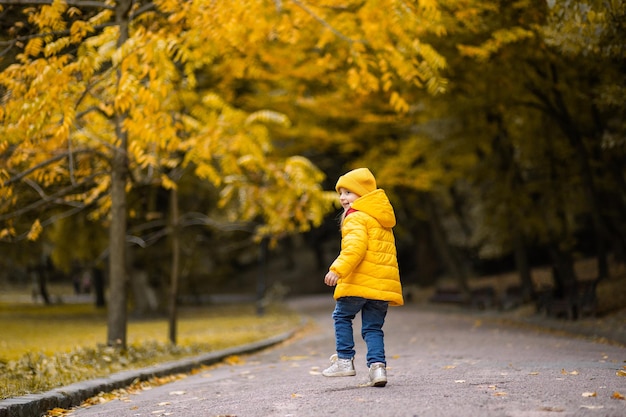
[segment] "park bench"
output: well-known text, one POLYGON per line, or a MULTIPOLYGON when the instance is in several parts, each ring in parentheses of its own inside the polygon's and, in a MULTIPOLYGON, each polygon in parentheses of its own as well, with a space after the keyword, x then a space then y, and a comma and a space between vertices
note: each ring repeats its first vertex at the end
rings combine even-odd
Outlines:
POLYGON ((499 306, 501 310, 508 311, 506 310, 511 310, 522 305, 524 301, 523 290, 522 286, 518 285, 513 285, 506 288, 501 298, 499 306))
POLYGON ((474 308, 485 310, 483 309, 493 308, 496 304, 496 292, 493 286, 484 286, 482 287, 475 288, 470 291, 470 305, 474 308))
POLYGON ((549 317, 564 318, 571 320, 575 320, 584 317, 595 316, 597 312, 597 297, 596 292, 597 280, 578 282, 574 288, 567 294, 559 294, 553 289, 543 289, 537 293, 537 312, 542 313, 549 317))
POLYGON ((434 293, 429 299, 430 302, 435 303, 442 303, 463 304, 467 304, 467 296, 463 292, 456 288, 450 287, 443 287, 441 288, 437 288, 434 293))

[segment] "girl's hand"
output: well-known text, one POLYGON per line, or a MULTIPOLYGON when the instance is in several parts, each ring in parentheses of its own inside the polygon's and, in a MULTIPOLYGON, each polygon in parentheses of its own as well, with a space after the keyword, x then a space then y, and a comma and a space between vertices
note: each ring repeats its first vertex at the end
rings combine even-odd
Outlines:
POLYGON ((324 279, 325 284, 329 286, 336 286, 339 279, 339 276, 335 273, 331 271, 329 271, 326 275, 324 279))

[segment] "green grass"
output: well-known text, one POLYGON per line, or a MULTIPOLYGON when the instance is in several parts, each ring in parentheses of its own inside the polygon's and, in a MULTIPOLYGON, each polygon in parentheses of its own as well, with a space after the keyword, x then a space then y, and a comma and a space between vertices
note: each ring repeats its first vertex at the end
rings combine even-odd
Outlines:
POLYGON ((259 317, 253 304, 225 305, 180 309, 178 325, 178 345, 173 347, 168 341, 168 327, 166 318, 143 320, 128 320, 128 348, 124 351, 117 351, 104 345, 106 338, 106 312, 86 304, 72 304, 45 306, 39 305, 0 303, 0 394, 0 399, 44 391, 83 380, 106 376, 117 371, 140 368, 163 362, 258 341, 291 330, 300 323, 300 316, 279 306, 269 307, 263 316, 259 317))

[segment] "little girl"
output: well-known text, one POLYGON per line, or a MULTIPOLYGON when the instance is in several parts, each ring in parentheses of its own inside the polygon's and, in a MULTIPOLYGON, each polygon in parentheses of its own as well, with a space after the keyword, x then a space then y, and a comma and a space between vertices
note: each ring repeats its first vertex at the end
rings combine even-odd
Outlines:
POLYGON ((333 314, 336 342, 336 354, 331 356, 332 365, 321 373, 326 377, 356 376, 353 360, 355 355, 352 322, 359 310, 362 316, 362 325, 361 334, 367 346, 367 365, 369 369, 370 385, 384 388, 387 382, 383 326, 387 311, 389 305, 398 306, 403 304, 402 290, 397 260, 395 241, 392 228, 396 223, 394 211, 384 191, 376 188, 376 180, 368 168, 360 168, 349 172, 339 178, 335 187, 339 195, 339 200, 344 210, 341 220, 341 250, 339 255, 331 265, 323 281, 329 286, 335 286, 334 297, 336 304, 333 314))

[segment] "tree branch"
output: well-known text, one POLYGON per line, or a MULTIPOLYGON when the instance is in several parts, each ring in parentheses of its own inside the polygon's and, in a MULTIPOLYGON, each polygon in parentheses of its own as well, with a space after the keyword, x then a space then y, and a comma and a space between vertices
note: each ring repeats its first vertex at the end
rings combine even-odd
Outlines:
MULTIPOLYGON (((164 220, 159 220, 140 225, 130 230, 126 237, 126 241, 137 245, 143 248, 149 247, 164 237, 168 236, 172 230, 166 226, 164 220), (145 234, 141 236, 137 236, 140 232, 158 227, 158 229, 150 233, 145 234)), ((222 232, 238 231, 242 231, 250 233, 254 233, 254 225, 250 223, 223 223, 214 220, 202 213, 190 212, 180 216, 180 223, 181 227, 199 226, 206 226, 222 232)))
POLYGON ((366 44, 366 42, 362 40, 354 40, 340 32, 340 31, 336 29, 329 23, 324 19, 320 17, 316 14, 299 0, 290 0, 299 7, 332 32, 338 37, 343 40, 349 43, 361 43, 366 44))
POLYGON ((129 17, 131 20, 146 12, 157 9, 154 3, 150 2, 150 3, 145 4, 140 7, 129 15, 129 17))
MULTIPOLYGON (((107 4, 104 2, 92 0, 65 0, 66 4, 70 6, 78 7, 95 8, 101 8, 105 9, 114 10, 116 6, 107 4)), ((43 5, 48 5, 52 4, 53 0, 0 0, 0 5, 16 5, 20 6, 43 5)))
POLYGON ((57 203, 70 204, 67 202, 59 199, 69 194, 76 189, 90 182, 94 176, 86 177, 80 182, 74 185, 62 188, 55 193, 48 196, 44 194, 42 198, 20 209, 0 216, 0 221, 4 221, 13 218, 17 217, 46 205, 47 204, 57 202, 57 203))
POLYGON ((531 108, 538 110, 545 113, 550 113, 550 109, 546 106, 536 102, 532 101, 519 101, 515 100, 511 102, 513 105, 518 106, 524 107, 531 108))
MULTIPOLYGON (((43 161, 36 165, 26 170, 7 180, 3 184, 3 188, 9 185, 19 181, 33 172, 41 168, 50 164, 58 161, 69 156, 67 152, 64 152, 53 157, 47 160, 43 161)), ((73 152, 74 154, 85 153, 98 153, 91 149, 78 149, 73 152)))
MULTIPOLYGON (((0 51, 0 57, 4 56, 12 48, 19 42, 26 42, 32 39, 37 38, 43 38, 49 36, 59 37, 66 36, 70 36, 70 30, 64 30, 60 31, 48 32, 21 36, 8 41, 0 41, 0 46, 8 45, 4 50, 0 51)), ((100 25, 94 26, 94 30, 98 31, 106 27, 113 26, 116 24, 109 21, 109 23, 104 23, 100 25)), ((0 0, 1 5, 2 0, 0 0)))
MULTIPOLYGON (((77 206, 62 213, 57 214, 41 222, 41 227, 45 227, 58 221, 64 218, 69 217, 83 210, 86 206, 84 204, 80 206, 77 206)), ((30 231, 27 231, 18 236, 12 240, 17 241, 23 240, 28 237, 30 231)))
POLYGON ((185 227, 197 225, 208 226, 220 231, 239 231, 252 232, 254 228, 250 223, 232 223, 230 222, 226 223, 215 221, 205 214, 194 212, 189 212, 180 217, 180 226, 185 227))

